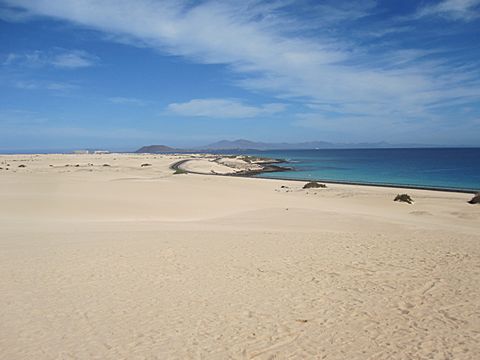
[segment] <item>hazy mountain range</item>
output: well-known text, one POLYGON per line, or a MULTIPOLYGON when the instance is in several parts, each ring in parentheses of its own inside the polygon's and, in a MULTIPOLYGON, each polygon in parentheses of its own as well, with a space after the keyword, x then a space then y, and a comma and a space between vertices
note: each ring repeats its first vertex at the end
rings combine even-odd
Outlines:
POLYGON ((288 143, 284 142, 280 143, 258 142, 242 139, 232 141, 228 140, 222 140, 208 145, 186 149, 175 148, 163 145, 153 145, 145 146, 137 150, 138 153, 156 153, 178 151, 196 151, 219 150, 282 150, 305 149, 326 149, 379 148, 404 148, 427 147, 435 147, 432 145, 410 144, 391 144, 386 142, 366 143, 333 143, 322 141, 317 141, 294 143, 288 143))

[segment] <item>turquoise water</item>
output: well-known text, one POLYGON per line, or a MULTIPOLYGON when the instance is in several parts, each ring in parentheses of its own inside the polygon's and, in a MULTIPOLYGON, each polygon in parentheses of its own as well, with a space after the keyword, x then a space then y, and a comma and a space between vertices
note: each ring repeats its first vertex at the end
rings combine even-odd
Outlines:
POLYGON ((402 185, 422 187, 445 188, 480 191, 480 148, 423 148, 421 149, 335 149, 301 150, 249 151, 241 152, 259 156, 285 159, 289 162, 281 165, 293 167, 292 171, 262 174, 261 177, 275 178, 302 179, 364 183, 369 184, 402 185))

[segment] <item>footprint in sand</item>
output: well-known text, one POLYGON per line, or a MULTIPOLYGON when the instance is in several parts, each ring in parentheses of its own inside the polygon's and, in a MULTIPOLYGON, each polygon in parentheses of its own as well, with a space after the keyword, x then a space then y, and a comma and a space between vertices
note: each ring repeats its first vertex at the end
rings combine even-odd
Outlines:
POLYGON ((432 214, 426 211, 411 211, 410 214, 418 216, 423 216, 428 215, 426 216, 431 216, 432 214))
POLYGON ((402 301, 398 303, 398 309, 400 310, 401 314, 406 315, 410 313, 411 309, 412 309, 415 307, 412 303, 402 301))

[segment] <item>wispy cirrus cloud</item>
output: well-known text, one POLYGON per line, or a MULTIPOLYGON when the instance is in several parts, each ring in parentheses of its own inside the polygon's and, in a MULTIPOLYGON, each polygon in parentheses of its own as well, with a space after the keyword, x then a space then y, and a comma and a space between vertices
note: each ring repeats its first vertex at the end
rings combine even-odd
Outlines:
POLYGON ((250 118, 265 115, 272 115, 284 111, 286 107, 284 104, 278 103, 273 103, 257 106, 247 105, 238 100, 226 99, 194 99, 183 103, 173 103, 168 105, 167 110, 181 116, 197 117, 220 118, 250 118))
POLYGON ((51 66, 56 68, 71 69, 83 68, 93 66, 97 64, 99 60, 98 57, 82 50, 64 50, 56 49, 48 52, 37 50, 20 53, 10 53, 4 56, 2 64, 5 66, 17 66, 38 67, 51 66))
POLYGON ((480 0, 443 0, 437 3, 426 5, 420 8, 415 15, 416 17, 435 16, 439 16, 447 19, 454 20, 471 21, 480 17, 480 0))
POLYGON ((143 106, 147 105, 148 102, 144 100, 132 97, 112 97, 108 99, 108 101, 114 104, 132 105, 139 106, 143 106))
MULTIPOLYGON (((455 99, 467 103, 480 100, 480 80, 478 74, 469 70, 462 70, 448 58, 437 54, 433 62, 431 49, 403 46, 399 52, 398 47, 365 45, 361 40, 341 36, 341 27, 375 13, 377 3, 373 1, 361 1, 352 6, 332 1, 298 10, 304 15, 310 12, 315 15, 299 18, 289 10, 294 2, 288 1, 264 2, 254 1, 242 2, 204 1, 193 4, 189 1, 147 1, 106 0, 101 2, 89 0, 4 0, 5 4, 10 4, 31 15, 46 16, 104 32, 114 38, 133 39, 164 54, 181 56, 191 61, 204 64, 225 64, 230 71, 235 84, 251 91, 259 91, 304 104, 326 104, 332 109, 337 109, 334 114, 321 108, 310 109, 323 117, 328 116, 334 121, 339 116, 356 116, 361 123, 376 120, 379 115, 400 121, 414 117, 419 121, 438 115, 430 109, 433 104, 446 104, 455 99)), ((215 116, 222 111, 225 117, 248 117, 260 115, 262 111, 240 103, 227 103, 217 99, 195 99, 186 103, 170 104, 169 111, 192 116, 215 116)), ((477 8, 478 0, 445 0, 418 10, 417 19, 432 15, 449 16, 460 19, 474 19, 470 14, 477 8)), ((416 31, 411 23, 406 26, 400 22, 401 32, 416 31)))
POLYGON ((30 80, 15 80, 12 84, 15 88, 23 90, 46 90, 54 92, 64 93, 78 88, 77 85, 65 82, 44 81, 30 80))
POLYGON ((88 67, 93 66, 98 62, 98 57, 81 50, 73 50, 71 51, 65 52, 57 55, 51 60, 51 64, 56 67, 63 68, 71 69, 88 67))

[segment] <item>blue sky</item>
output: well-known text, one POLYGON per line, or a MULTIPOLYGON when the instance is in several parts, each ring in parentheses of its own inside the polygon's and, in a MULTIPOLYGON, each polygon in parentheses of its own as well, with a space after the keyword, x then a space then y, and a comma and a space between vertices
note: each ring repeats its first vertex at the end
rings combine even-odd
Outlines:
POLYGON ((58 149, 88 147, 130 150, 145 144, 165 144, 175 146, 196 146, 224 139, 246 138, 257 141, 305 141, 414 143, 480 146, 480 0, 402 1, 305 1, 299 0, 255 1, 55 0, 0 0, 0 150, 25 149, 58 149))

